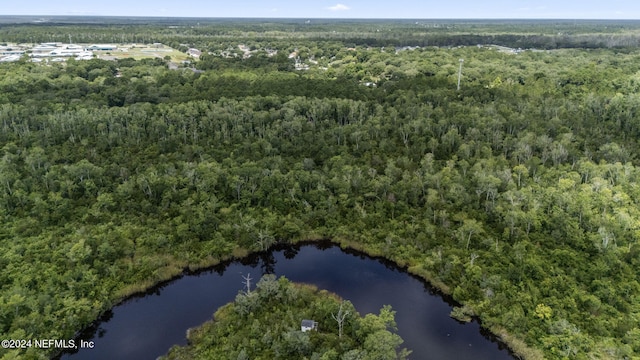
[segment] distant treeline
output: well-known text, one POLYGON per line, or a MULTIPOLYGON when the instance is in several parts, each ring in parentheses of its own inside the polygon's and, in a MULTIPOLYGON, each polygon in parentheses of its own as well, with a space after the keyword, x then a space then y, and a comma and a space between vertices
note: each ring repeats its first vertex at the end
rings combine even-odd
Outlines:
POLYGON ((98 22, 102 18, 82 17, 64 17, 38 22, 30 18, 0 17, 0 41, 21 43, 56 42, 68 42, 70 35, 75 43, 143 43, 162 42, 178 48, 182 43, 204 48, 210 42, 225 41, 231 38, 237 41, 257 41, 271 43, 287 40, 323 41, 330 40, 340 41, 344 45, 387 46, 471 46, 481 44, 494 44, 517 48, 557 49, 562 48, 618 48, 637 47, 640 42, 634 31, 640 28, 640 23, 632 21, 520 21, 419 20, 410 22, 406 20, 355 20, 347 21, 315 20, 311 21, 284 19, 243 20, 239 19, 189 19, 171 18, 149 19, 142 25, 144 18, 107 18, 107 22, 98 22))

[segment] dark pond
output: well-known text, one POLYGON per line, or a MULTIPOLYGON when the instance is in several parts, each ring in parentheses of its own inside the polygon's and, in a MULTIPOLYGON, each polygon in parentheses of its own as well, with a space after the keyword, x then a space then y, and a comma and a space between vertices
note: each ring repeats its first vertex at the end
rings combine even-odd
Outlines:
POLYGON ((242 276, 250 273, 255 280, 265 273, 274 273, 296 282, 310 283, 335 293, 352 302, 360 314, 375 313, 386 303, 395 309, 399 335, 405 340, 403 346, 413 351, 410 359, 495 359, 514 359, 506 349, 483 334, 477 322, 462 325, 449 317, 452 306, 423 282, 389 263, 353 252, 346 252, 328 243, 280 248, 240 262, 233 262, 198 274, 184 276, 161 286, 144 296, 131 299, 115 307, 94 327, 80 337, 84 340, 93 340, 96 346, 92 349, 82 349, 74 354, 63 354, 62 359, 153 359, 166 353, 173 344, 186 344, 186 330, 209 320, 217 308, 233 300, 238 291, 243 287, 242 276))

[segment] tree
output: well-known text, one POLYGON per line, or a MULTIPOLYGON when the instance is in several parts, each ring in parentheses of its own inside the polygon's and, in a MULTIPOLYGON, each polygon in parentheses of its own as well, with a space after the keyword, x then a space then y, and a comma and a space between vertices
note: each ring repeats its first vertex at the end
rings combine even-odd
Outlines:
POLYGON ((484 230, 481 223, 474 219, 464 219, 462 225, 458 229, 460 236, 461 240, 463 240, 465 244, 465 249, 469 249, 470 242, 473 235, 479 236, 484 233, 484 230))
POLYGON ((244 279, 244 283, 246 290, 246 294, 249 295, 251 294, 251 283, 252 277, 251 279, 251 274, 247 274, 245 277, 243 274, 242 278, 244 279))
POLYGON ((256 243, 261 251, 264 251, 268 249, 274 243, 275 239, 272 235, 267 232, 267 230, 259 230, 256 239, 256 243))
POLYGON ((338 326, 339 333, 339 337, 341 338, 343 333, 343 328, 346 317, 350 314, 350 310, 344 310, 343 307, 344 302, 342 301, 340 304, 339 308, 337 313, 332 313, 331 315, 333 319, 337 322, 338 326))
POLYGON ((365 359, 370 360, 397 360, 406 359, 410 352, 405 349, 398 351, 398 348, 404 341, 396 334, 384 330, 380 330, 371 334, 366 338, 364 346, 366 353, 365 359))

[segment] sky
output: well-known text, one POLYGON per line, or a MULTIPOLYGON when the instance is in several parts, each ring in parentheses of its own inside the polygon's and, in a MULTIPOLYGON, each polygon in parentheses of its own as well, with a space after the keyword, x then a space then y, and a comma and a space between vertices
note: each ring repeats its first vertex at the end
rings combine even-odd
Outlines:
POLYGON ((20 1, 2 0, 0 15, 36 15, 147 16, 178 17, 238 17, 281 18, 399 18, 422 19, 452 18, 525 19, 627 19, 640 20, 640 1, 636 0, 450 0, 318 0, 130 0, 110 0, 106 1, 84 0, 24 0, 20 1))

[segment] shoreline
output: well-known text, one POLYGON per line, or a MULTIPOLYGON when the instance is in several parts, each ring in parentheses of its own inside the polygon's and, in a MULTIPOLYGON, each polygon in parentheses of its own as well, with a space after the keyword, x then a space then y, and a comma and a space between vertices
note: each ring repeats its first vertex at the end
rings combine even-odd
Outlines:
MULTIPOLYGON (((372 259, 394 267, 419 280, 431 291, 437 294, 448 304, 454 306, 465 306, 453 299, 450 287, 446 284, 436 279, 426 271, 422 271, 416 266, 409 265, 384 256, 362 244, 339 237, 328 238, 313 234, 287 242, 281 242, 273 245, 266 250, 253 252, 243 248, 235 248, 232 254, 219 258, 212 258, 204 259, 197 264, 189 264, 178 262, 179 267, 171 266, 175 271, 162 272, 164 276, 160 279, 140 284, 132 284, 118 291, 116 299, 108 309, 100 313, 98 317, 86 327, 76 332, 74 339, 78 340, 93 337, 100 324, 110 318, 112 309, 130 300, 144 297, 156 291, 169 283, 186 276, 194 275, 220 267, 226 266, 232 262, 259 256, 264 253, 289 246, 295 246, 299 247, 309 245, 330 247, 338 246, 347 253, 359 256, 366 256, 372 259)), ((540 350, 530 347, 522 340, 508 333, 504 328, 496 327, 490 328, 484 326, 478 313, 470 317, 477 322, 486 333, 481 334, 500 347, 504 346, 515 359, 528 360, 540 360, 545 358, 540 350)), ((68 352, 60 351, 53 354, 52 359, 59 359, 68 352)))

